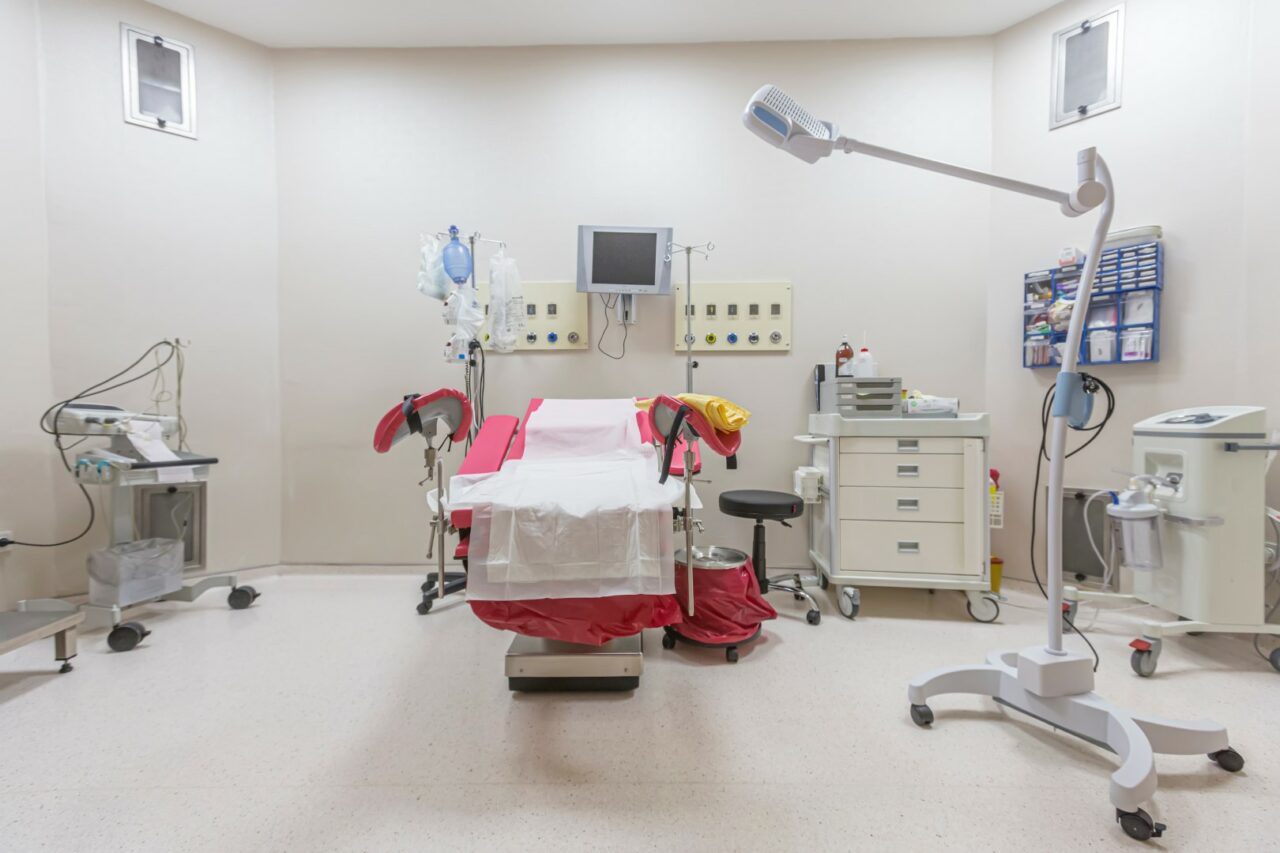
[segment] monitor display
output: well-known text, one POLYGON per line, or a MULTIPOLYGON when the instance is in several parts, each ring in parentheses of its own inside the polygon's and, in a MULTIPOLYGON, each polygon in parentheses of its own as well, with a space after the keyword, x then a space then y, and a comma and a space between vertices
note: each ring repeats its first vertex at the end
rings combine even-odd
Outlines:
POLYGON ((579 251, 577 288, 579 292, 615 294, 670 294, 670 264, 668 254, 673 233, 671 228, 580 226, 578 244, 579 251))

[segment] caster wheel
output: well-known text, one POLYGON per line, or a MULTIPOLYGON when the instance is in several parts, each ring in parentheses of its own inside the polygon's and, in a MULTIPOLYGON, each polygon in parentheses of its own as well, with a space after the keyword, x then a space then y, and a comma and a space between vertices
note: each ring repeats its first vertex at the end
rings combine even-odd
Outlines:
POLYGON ((115 627, 108 636, 108 645, 113 651, 126 652, 135 648, 150 632, 139 622, 126 622, 115 627))
POLYGON ((248 608, 259 595, 253 587, 245 585, 234 587, 228 596, 228 605, 233 609, 239 610, 248 608))
POLYGON ((928 727, 934 720, 934 716, 932 711, 927 705, 923 704, 918 705, 914 704, 910 706, 910 715, 913 722, 920 727, 928 727))
POLYGON ((674 649, 677 643, 677 640, 674 634, 670 633, 664 633, 661 642, 663 649, 674 649))
POLYGON ((837 600, 840 612, 842 615, 851 620, 856 618, 860 610, 860 602, 852 587, 843 587, 840 590, 837 600))
POLYGON ((972 599, 966 602, 966 609, 970 617, 980 623, 992 623, 999 617, 1000 609, 996 597, 989 595, 983 595, 980 599, 980 603, 976 609, 972 599))
POLYGON ((729 663, 737 663, 739 659, 739 653, 737 647, 731 647, 726 649, 725 655, 726 659, 729 663))
POLYGON ((1155 655, 1150 651, 1135 650, 1131 656, 1131 667, 1136 674, 1144 678, 1152 676, 1156 670, 1157 660, 1155 655))
POLYGON ((433 601, 425 599, 417 605, 416 610, 419 615, 426 615, 432 609, 433 601))
POLYGON ((1063 610, 1063 627, 1064 633, 1068 633, 1072 632, 1079 606, 1079 602, 1075 601, 1064 603, 1063 610))
POLYGON ((1280 672, 1280 646, 1275 649, 1273 649, 1268 658, 1269 661, 1273 668, 1280 672))
POLYGON ((1208 755, 1209 759, 1215 762, 1224 770, 1231 773, 1236 773, 1243 769, 1245 762, 1242 756, 1232 748, 1228 748, 1212 753, 1208 755))
POLYGON ((1130 837, 1140 841, 1145 841, 1162 836, 1166 826, 1161 823, 1154 822, 1148 813, 1139 808, 1136 812, 1125 812, 1117 809, 1116 818, 1125 833, 1130 837))
POLYGON ((818 625, 821 618, 821 612, 815 609, 812 609, 807 612, 806 617, 807 622, 812 625, 818 625))
POLYGON ((820 569, 818 572, 819 581, 819 585, 820 589, 825 590, 830 586, 829 581, 826 575, 820 569))

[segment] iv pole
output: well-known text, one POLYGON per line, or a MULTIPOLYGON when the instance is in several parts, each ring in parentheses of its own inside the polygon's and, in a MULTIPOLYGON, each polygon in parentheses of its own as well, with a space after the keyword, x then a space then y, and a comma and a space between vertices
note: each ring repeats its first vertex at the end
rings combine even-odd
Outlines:
POLYGON ((698 365, 693 359, 693 346, 695 339, 692 330, 693 309, 691 264, 693 255, 698 254, 707 258, 715 248, 712 242, 687 246, 673 242, 668 245, 667 261, 671 260, 672 251, 683 252, 686 256, 686 287, 685 321, 686 331, 683 339, 686 347, 686 393, 693 393, 693 371, 698 365))

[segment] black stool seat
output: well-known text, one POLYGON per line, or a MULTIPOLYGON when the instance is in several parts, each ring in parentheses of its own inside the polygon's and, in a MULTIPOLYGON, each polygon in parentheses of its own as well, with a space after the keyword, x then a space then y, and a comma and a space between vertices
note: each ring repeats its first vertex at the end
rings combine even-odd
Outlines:
POLYGON ((804 511, 803 501, 794 494, 764 490, 732 490, 721 493, 719 497, 719 509, 723 514, 735 517, 782 521, 800 517, 804 511))

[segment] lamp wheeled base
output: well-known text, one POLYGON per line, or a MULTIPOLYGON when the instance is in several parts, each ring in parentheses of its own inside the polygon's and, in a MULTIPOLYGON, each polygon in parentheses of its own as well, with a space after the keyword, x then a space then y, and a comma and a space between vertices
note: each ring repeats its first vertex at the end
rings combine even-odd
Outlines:
POLYGON ((1158 783, 1154 760, 1155 754, 1204 754, 1228 772, 1236 772, 1244 766, 1243 758, 1229 746, 1226 728, 1208 720, 1178 721, 1138 714, 1116 707, 1091 689, 1081 692, 1061 692, 1055 689, 1055 683, 1080 683, 1081 657, 1067 654, 1059 660, 1046 660, 1042 649, 1034 648, 1020 652, 992 652, 986 665, 944 668, 920 676, 910 682, 908 692, 912 719, 918 726, 929 726, 935 718, 926 701, 937 694, 961 693, 991 696, 996 702, 1118 754, 1122 764, 1111 776, 1110 800, 1126 833, 1137 839, 1145 826, 1151 831, 1143 839, 1157 837, 1165 828, 1148 817, 1139 807, 1154 796, 1158 783), (1054 682, 1058 670, 1067 672, 1067 682, 1054 682), (1028 683, 1036 683, 1039 693, 1028 688, 1028 683))

